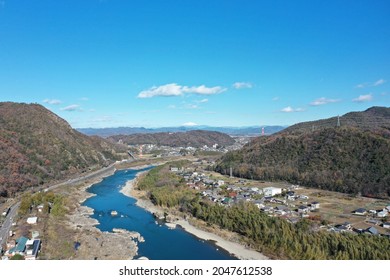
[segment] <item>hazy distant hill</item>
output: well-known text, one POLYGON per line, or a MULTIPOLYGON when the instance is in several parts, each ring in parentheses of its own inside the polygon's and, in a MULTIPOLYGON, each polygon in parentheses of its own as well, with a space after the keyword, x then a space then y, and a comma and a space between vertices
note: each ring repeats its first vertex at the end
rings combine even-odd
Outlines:
POLYGON ((210 147, 215 144, 222 146, 226 146, 234 144, 235 140, 228 135, 219 132, 198 130, 183 132, 170 133, 164 132, 161 133, 145 134, 119 135, 110 137, 107 139, 116 142, 122 140, 123 143, 131 145, 148 144, 153 144, 161 146, 182 147, 190 146, 195 147, 202 147, 206 145, 210 147))
POLYGON ((239 176, 264 180, 283 180, 304 185, 354 194, 361 193, 368 196, 384 197, 390 195, 390 108, 374 107, 362 112, 353 112, 340 117, 341 126, 337 127, 337 118, 299 124, 292 126, 281 132, 267 137, 258 137, 238 151, 227 153, 218 164, 216 170, 222 173, 228 173, 231 166, 235 175, 239 176), (317 127, 313 130, 309 127, 317 127))
MULTIPOLYGON (((117 135, 126 135, 146 133, 174 132, 184 132, 196 130, 200 130, 215 131, 231 135, 260 135, 262 131, 262 127, 258 126, 248 127, 221 127, 199 126, 183 126, 179 127, 172 127, 154 128, 132 127, 105 128, 82 128, 76 129, 79 131, 87 135, 97 135, 103 137, 107 137, 117 135)), ((265 134, 272 134, 280 131, 286 127, 280 126, 264 126, 265 134)))
POLYGON ((118 158, 114 149, 114 145, 99 137, 89 137, 71 128, 67 122, 42 106, 35 104, 21 104, 8 102, 0 104, 0 196, 5 196, 16 192, 24 188, 44 183, 52 179, 60 179, 66 175, 87 170, 91 167, 103 166, 113 160, 118 158))

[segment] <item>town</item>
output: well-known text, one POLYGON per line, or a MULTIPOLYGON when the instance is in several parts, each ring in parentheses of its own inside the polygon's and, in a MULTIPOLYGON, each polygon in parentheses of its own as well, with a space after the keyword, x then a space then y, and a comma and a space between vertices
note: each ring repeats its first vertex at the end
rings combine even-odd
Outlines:
POLYGON ((172 165, 170 171, 182 177, 188 187, 199 192, 204 199, 228 207, 243 202, 253 203, 263 212, 272 217, 279 217, 293 223, 305 218, 313 221, 317 221, 315 230, 325 230, 336 233, 364 234, 379 235, 390 238, 390 223, 388 219, 390 208, 390 202, 366 198, 355 199, 343 194, 315 189, 311 189, 286 183, 277 183, 263 182, 223 176, 209 171, 205 167, 215 162, 200 159, 194 162, 191 167, 179 168, 172 165), (337 210, 342 204, 346 205, 338 214, 337 210), (362 200, 362 205, 357 202, 362 200), (371 208, 363 208, 366 206, 371 208))

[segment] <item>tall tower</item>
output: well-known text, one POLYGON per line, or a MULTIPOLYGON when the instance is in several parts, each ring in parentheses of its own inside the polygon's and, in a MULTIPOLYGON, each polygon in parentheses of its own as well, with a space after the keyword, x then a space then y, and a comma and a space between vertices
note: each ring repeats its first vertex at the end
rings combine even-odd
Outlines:
POLYGON ((340 118, 338 114, 337 123, 337 127, 340 127, 340 118))
POLYGON ((265 130, 263 126, 262 128, 262 136, 266 135, 265 134, 265 130))

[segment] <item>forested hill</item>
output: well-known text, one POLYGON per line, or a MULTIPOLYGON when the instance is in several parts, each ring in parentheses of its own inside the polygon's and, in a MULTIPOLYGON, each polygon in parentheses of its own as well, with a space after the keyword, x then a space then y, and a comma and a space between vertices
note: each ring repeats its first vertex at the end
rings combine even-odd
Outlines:
MULTIPOLYGON (((238 151, 230 152, 224 155, 216 167, 217 171, 227 174, 231 166, 236 176, 265 180, 283 180, 303 185, 353 194, 360 193, 367 196, 380 197, 390 197, 390 151, 389 116, 389 108, 372 108, 360 114, 352 113, 346 115, 356 119, 359 126, 348 126, 342 123, 340 127, 319 128, 302 133, 290 133, 292 130, 267 137, 258 137, 238 151), (377 124, 375 120, 381 120, 377 124)), ((304 127, 306 124, 296 124, 296 128, 304 127)))
POLYGON ((165 132, 164 133, 142 134, 122 135, 114 136, 107 138, 112 141, 117 142, 121 140, 124 143, 130 145, 149 144, 153 144, 161 146, 182 147, 192 146, 193 147, 202 147, 206 145, 210 147, 216 144, 222 146, 226 146, 234 144, 235 140, 228 135, 220 132, 197 130, 192 131, 184 132, 169 133, 165 132))
POLYGON ((98 137, 88 137, 71 128, 67 122, 40 105, 34 104, 7 103, 0 103, 0 196, 8 196, 28 187, 39 185, 54 179, 61 179, 68 175, 80 172, 106 165, 111 161, 118 158, 114 145, 98 137))
POLYGON ((291 126, 279 132, 280 134, 284 134, 288 133, 293 134, 309 133, 318 130, 326 128, 332 128, 336 127, 339 121, 340 127, 353 127, 358 128, 364 130, 368 130, 376 132, 387 132, 388 135, 390 135, 390 108, 384 107, 372 107, 362 112, 351 112, 344 115, 338 117, 336 116, 331 118, 313 121, 299 123, 291 126))

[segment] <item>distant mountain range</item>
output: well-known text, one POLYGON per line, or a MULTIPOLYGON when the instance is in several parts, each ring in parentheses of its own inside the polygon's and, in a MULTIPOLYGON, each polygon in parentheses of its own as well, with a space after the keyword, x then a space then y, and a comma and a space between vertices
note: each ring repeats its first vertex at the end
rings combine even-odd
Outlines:
POLYGON ((260 126, 240 127, 222 127, 200 126, 180 126, 178 127, 169 127, 155 128, 133 127, 104 128, 77 128, 78 131, 87 135, 95 135, 103 137, 108 137, 116 135, 126 135, 146 133, 176 132, 184 132, 196 130, 203 130, 220 132, 234 136, 243 135, 248 135, 252 136, 261 135, 263 127, 264 127, 264 134, 269 135, 278 132, 287 127, 283 126, 260 126))
POLYGON ((198 148, 206 145, 210 147, 217 143, 220 146, 227 146, 235 144, 235 140, 228 135, 220 132, 200 130, 192 130, 194 131, 180 132, 166 132, 143 134, 120 135, 112 136, 106 139, 115 143, 119 142, 130 145, 149 144, 154 144, 159 146, 182 147, 189 147, 189 146, 198 148))
POLYGON ((126 152, 126 148, 111 143, 97 136, 89 137, 75 130, 64 120, 39 104, 25 104, 6 102, 0 102, 0 196, 10 196, 28 187, 40 185, 55 179, 62 179, 71 174, 77 174, 92 168, 98 168, 122 157, 117 152, 126 152))
POLYGON ((363 112, 351 112, 340 117, 338 127, 338 117, 296 124, 270 136, 255 138, 240 150, 226 153, 217 164, 216 169, 219 173, 229 174, 230 167, 234 168, 233 173, 237 176, 262 180, 280 180, 312 187, 354 194, 361 194, 374 197, 390 197, 390 108, 382 107, 372 107, 363 112))

